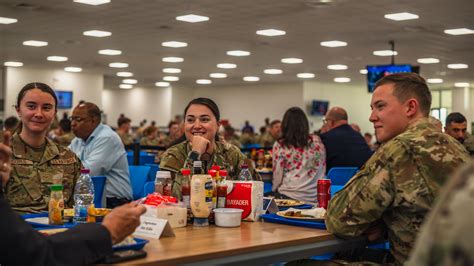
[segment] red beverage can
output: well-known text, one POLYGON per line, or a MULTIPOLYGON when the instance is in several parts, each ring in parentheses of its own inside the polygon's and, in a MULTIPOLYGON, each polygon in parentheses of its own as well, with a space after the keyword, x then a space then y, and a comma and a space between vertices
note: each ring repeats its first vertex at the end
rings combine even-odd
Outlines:
POLYGON ((329 179, 319 179, 317 182, 317 195, 318 207, 322 208, 327 209, 328 203, 331 197, 331 180, 329 179))

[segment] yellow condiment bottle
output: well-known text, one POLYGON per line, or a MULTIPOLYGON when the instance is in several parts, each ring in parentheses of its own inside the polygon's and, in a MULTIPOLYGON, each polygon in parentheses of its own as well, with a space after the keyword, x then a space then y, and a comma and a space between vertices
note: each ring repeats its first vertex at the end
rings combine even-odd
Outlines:
POLYGON ((63 187, 62 185, 57 184, 55 185, 50 186, 51 192, 48 208, 49 213, 48 214, 49 220, 49 224, 54 225, 63 225, 64 223, 63 219, 64 209, 63 187))
POLYGON ((201 161, 193 161, 193 175, 191 179, 191 185, 190 198, 191 208, 194 218, 193 226, 208 226, 209 222, 208 218, 212 208, 213 186, 213 181, 211 175, 202 174, 202 165, 201 161))

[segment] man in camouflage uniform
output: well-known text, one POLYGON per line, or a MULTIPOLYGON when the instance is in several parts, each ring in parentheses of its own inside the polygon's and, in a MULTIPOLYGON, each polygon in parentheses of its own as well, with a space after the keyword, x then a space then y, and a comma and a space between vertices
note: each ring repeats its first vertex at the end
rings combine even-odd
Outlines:
POLYGON ((474 148, 472 144, 473 140, 471 135, 470 137, 467 131, 467 121, 464 115, 458 112, 454 112, 449 114, 446 118, 445 134, 446 133, 454 138, 464 145, 464 146, 472 155, 474 152, 474 148))
POLYGON ((273 120, 270 124, 269 130, 261 135, 259 139, 259 142, 260 146, 265 147, 273 147, 274 142, 280 138, 281 136, 281 121, 279 120, 273 120))
POLYGON ((421 228, 416 244, 407 266, 440 265, 474 265, 474 232, 473 228, 474 212, 474 160, 470 164, 447 182, 447 184, 443 187, 436 205, 435 205, 421 228))
MULTIPOLYGON (((213 165, 219 165, 223 170, 227 170, 228 174, 227 179, 232 180, 237 180, 243 163, 247 163, 255 180, 261 181, 261 177, 259 175, 254 169, 252 164, 240 151, 236 146, 218 141, 216 141, 216 146, 213 154, 203 154, 200 159, 203 163, 203 169, 206 174, 213 165)), ((170 171, 174 177, 173 188, 173 195, 181 200, 181 185, 183 181, 183 177, 180 171, 183 168, 192 169, 194 159, 190 155, 192 148, 189 142, 185 141, 169 148, 163 155, 161 159, 160 168, 161 170, 170 171)))
POLYGON ((18 134, 14 134, 11 141, 13 153, 11 163, 12 167, 11 176, 5 190, 5 196, 14 210, 21 214, 30 213, 36 213, 48 211, 48 206, 50 194, 50 190, 49 186, 53 184, 61 184, 65 187, 63 191, 65 206, 71 208, 73 205, 73 194, 74 186, 80 174, 81 164, 79 160, 75 154, 64 146, 55 144, 48 138, 43 148, 34 148, 29 146, 22 140, 18 134))
POLYGON ((181 137, 183 136, 183 132, 182 127, 179 123, 175 121, 171 121, 168 125, 168 131, 169 129, 168 135, 164 138, 162 142, 164 146, 168 147, 181 137))
POLYGON ((438 194, 439 189, 452 172, 467 161, 469 157, 466 151, 459 142, 437 130, 435 125, 429 122, 428 118, 431 102, 431 94, 424 79, 413 73, 401 73, 386 76, 377 82, 371 103, 372 111, 370 120, 374 125, 377 140, 383 144, 360 170, 330 202, 327 210, 326 223, 328 231, 342 237, 350 237, 368 234, 370 239, 376 238, 386 231, 391 245, 390 254, 394 257, 384 261, 402 265, 406 260, 412 248, 420 226, 438 194))
POLYGON ((118 127, 117 131, 116 131, 125 146, 132 144, 134 143, 133 138, 131 134, 129 133, 131 125, 131 121, 130 119, 126 117, 123 117, 118 120, 118 127))

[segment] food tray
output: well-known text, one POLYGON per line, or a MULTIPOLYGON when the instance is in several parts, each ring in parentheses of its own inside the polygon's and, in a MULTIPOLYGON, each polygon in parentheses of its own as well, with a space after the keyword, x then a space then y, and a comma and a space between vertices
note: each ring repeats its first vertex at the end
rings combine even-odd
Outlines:
POLYGON ((264 214, 260 216, 264 221, 269 222, 297 226, 320 229, 326 229, 325 223, 324 222, 314 221, 301 220, 284 218, 279 216, 276 214, 264 214))
POLYGON ((294 206, 284 206, 278 207, 280 211, 284 211, 290 208, 301 209, 311 209, 316 206, 315 205, 309 204, 302 204, 304 205, 294 206))
POLYGON ((21 215, 22 219, 23 219, 33 227, 36 228, 40 227, 41 228, 70 228, 75 226, 76 224, 72 222, 67 222, 62 225, 51 225, 47 223, 48 213, 46 212, 41 212, 43 213, 31 214, 27 214, 21 215), (47 219, 42 219, 44 218, 46 218, 47 219))
POLYGON ((115 247, 113 247, 114 252, 115 251, 132 250, 141 250, 149 241, 144 239, 138 238, 134 238, 134 239, 136 243, 134 244, 121 246, 115 247))

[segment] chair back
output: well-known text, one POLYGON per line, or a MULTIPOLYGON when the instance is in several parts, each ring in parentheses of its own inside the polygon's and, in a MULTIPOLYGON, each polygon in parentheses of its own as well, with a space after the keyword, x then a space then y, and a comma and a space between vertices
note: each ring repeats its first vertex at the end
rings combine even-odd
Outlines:
POLYGON ((335 185, 344 186, 350 179, 358 170, 358 168, 356 167, 334 167, 329 170, 327 176, 331 181, 331 185, 335 185))
POLYGON ((150 182, 146 182, 143 189, 144 189, 144 196, 148 196, 146 195, 153 193, 155 190, 155 182, 153 181, 148 181, 150 182))
POLYGON ((91 176, 92 181, 94 186, 94 204, 96 208, 102 208, 103 204, 102 205, 103 201, 105 186, 106 180, 105 176, 91 176))
POLYGON ((130 180, 131 182, 133 194, 133 199, 135 200, 140 198, 143 197, 144 193, 143 191, 144 185, 147 180, 150 169, 150 167, 148 166, 143 166, 129 165, 130 180))
POLYGON ((145 166, 149 166, 150 168, 150 170, 147 181, 152 181, 154 182, 156 178, 156 176, 157 170, 158 172, 160 168, 158 164, 145 164, 145 166))

